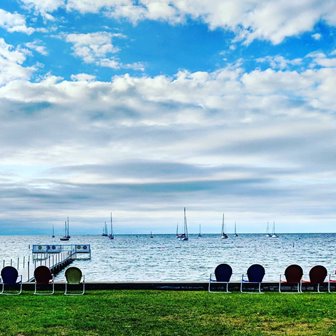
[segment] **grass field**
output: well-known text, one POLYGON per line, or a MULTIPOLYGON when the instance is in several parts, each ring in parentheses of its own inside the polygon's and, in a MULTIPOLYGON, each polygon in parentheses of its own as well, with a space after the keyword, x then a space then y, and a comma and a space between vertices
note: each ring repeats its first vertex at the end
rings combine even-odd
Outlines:
POLYGON ((267 293, 261 295, 236 293, 228 294, 210 294, 206 292, 178 291, 123 291, 90 291, 84 296, 64 296, 60 293, 53 296, 35 296, 30 293, 25 293, 20 296, 0 296, 0 335, 140 335, 301 335, 336 335, 336 294, 289 294, 267 293))

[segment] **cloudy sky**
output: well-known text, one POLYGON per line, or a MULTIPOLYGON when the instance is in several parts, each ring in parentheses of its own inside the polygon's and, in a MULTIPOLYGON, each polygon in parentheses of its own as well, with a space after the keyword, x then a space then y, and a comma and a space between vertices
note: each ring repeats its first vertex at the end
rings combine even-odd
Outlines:
POLYGON ((187 207, 190 230, 196 232, 200 223, 204 232, 220 232, 222 211, 225 213, 228 230, 232 230, 235 220, 240 232, 265 232, 267 222, 275 221, 279 232, 335 232, 336 214, 336 2, 332 0, 271 1, 264 0, 0 0, 0 234, 50 232, 52 223, 60 232, 66 215, 70 217, 72 233, 100 233, 104 222, 113 210, 116 233, 175 232, 176 225, 183 223, 183 206, 187 207))

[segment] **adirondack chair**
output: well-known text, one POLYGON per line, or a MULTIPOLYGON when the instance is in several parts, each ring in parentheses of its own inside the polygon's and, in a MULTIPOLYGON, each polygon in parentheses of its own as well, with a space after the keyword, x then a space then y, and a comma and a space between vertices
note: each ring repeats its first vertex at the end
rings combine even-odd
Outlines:
POLYGON ((225 284, 225 293, 229 293, 228 288, 229 284, 232 274, 232 269, 230 265, 226 264, 219 264, 215 269, 214 273, 211 273, 209 279, 208 291, 211 292, 224 292, 222 291, 217 291, 211 290, 211 286, 212 288, 215 287, 210 285, 214 284, 218 284, 214 286, 218 289, 220 284, 225 284))
POLYGON ((258 284, 258 293, 262 293, 261 290, 261 284, 263 280, 265 274, 265 270, 263 266, 259 264, 253 264, 248 268, 247 273, 242 275, 240 287, 240 290, 243 294, 243 284, 258 284))
POLYGON ((66 280, 65 286, 65 290, 64 294, 67 295, 83 295, 85 292, 85 278, 80 269, 76 267, 70 267, 66 270, 65 274, 66 280), (82 290, 78 293, 72 292, 74 291, 69 292, 70 287, 79 287, 77 286, 81 285, 82 290))
MULTIPOLYGON (((316 289, 319 294, 320 292, 320 285, 324 283, 327 277, 328 273, 327 268, 321 265, 317 265, 313 267, 312 267, 310 271, 309 272, 309 281, 305 281, 305 279, 302 283, 306 285, 304 286, 311 285, 316 286, 316 289)), ((328 292, 330 292, 330 281, 328 281, 328 292)), ((302 284, 301 286, 301 292, 302 290, 302 284)))
POLYGON ((35 283, 35 287, 34 294, 37 295, 50 295, 54 294, 54 277, 49 268, 45 266, 39 266, 35 269, 34 273, 35 283), (49 288, 51 285, 51 291, 46 291, 48 292, 42 291, 38 291, 39 287, 41 289, 49 288))
POLYGON ((1 281, 2 289, 0 294, 7 295, 20 295, 22 292, 22 275, 19 276, 17 269, 12 266, 5 266, 1 271, 1 281), (12 288, 16 288, 17 289, 13 292, 12 288))
POLYGON ((292 264, 285 269, 285 273, 284 274, 285 280, 282 280, 282 275, 280 275, 279 284, 279 292, 282 292, 281 287, 284 286, 291 286, 296 285, 297 287, 297 292, 300 293, 302 292, 302 286, 301 288, 302 282, 303 270, 301 266, 294 264, 292 264))

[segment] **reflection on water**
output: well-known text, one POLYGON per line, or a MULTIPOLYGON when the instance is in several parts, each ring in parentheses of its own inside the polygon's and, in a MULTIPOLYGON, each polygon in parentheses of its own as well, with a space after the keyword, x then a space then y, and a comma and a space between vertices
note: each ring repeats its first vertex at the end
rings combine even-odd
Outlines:
MULTIPOLYGON (((178 241, 174 235, 157 235, 152 238, 142 235, 134 236, 128 235, 118 236, 113 240, 100 236, 74 236, 68 243, 74 244, 81 243, 91 244, 92 256, 91 261, 75 261, 73 265, 80 267, 85 275, 87 281, 207 281, 209 275, 219 263, 228 263, 232 266, 234 274, 233 280, 238 280, 251 264, 258 263, 262 264, 266 270, 265 281, 277 281, 280 275, 289 264, 296 263, 301 265, 307 275, 312 266, 319 264, 324 265, 330 273, 334 273, 335 265, 335 254, 336 234, 293 234, 281 235, 278 239, 268 238, 263 235, 246 234, 235 237, 231 236, 225 241, 214 235, 205 235, 201 238, 191 235, 189 241, 178 241)), ((60 244, 59 238, 52 239, 46 236, 0 236, 0 260, 8 260, 12 258, 15 267, 19 256, 21 264, 23 256, 27 259, 31 253, 29 246, 33 244, 60 244)), ((61 273, 56 279, 62 280, 65 274, 61 273)))

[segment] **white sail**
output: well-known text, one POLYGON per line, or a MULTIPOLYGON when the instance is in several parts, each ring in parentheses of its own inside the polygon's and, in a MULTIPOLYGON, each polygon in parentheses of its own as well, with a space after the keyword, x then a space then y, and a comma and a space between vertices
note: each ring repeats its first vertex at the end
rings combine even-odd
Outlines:
POLYGON ((223 212, 222 222, 221 237, 221 239, 227 239, 228 237, 228 236, 225 232, 225 223, 224 218, 224 214, 223 212))
POLYGON ((275 222, 273 222, 273 229, 271 237, 274 238, 278 238, 278 236, 275 232, 275 222))
POLYGON ((111 231, 108 237, 111 239, 114 239, 113 226, 112 216, 112 212, 111 211, 110 222, 110 231, 111 231))
POLYGON ((238 237, 237 229, 236 225, 236 221, 235 223, 234 232, 234 236, 237 237, 238 237))
POLYGON ((187 241, 188 239, 188 232, 187 221, 186 212, 186 208, 184 208, 184 232, 180 234, 179 235, 177 231, 177 235, 176 235, 179 240, 187 241))

